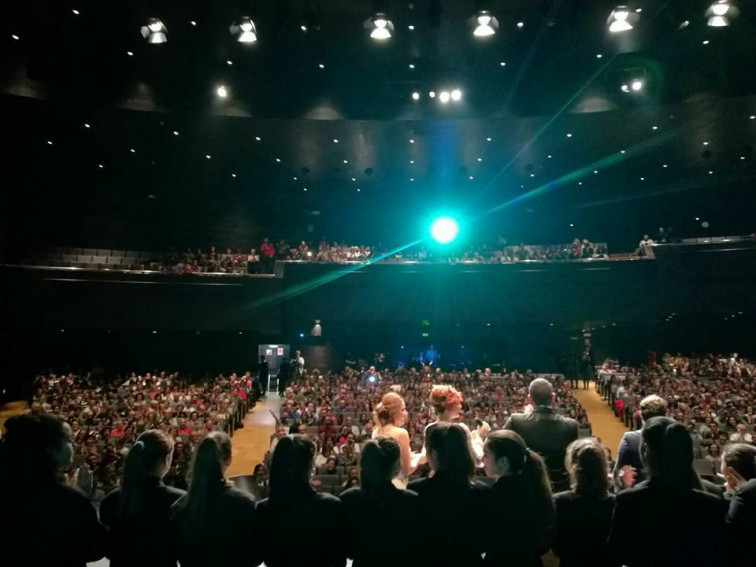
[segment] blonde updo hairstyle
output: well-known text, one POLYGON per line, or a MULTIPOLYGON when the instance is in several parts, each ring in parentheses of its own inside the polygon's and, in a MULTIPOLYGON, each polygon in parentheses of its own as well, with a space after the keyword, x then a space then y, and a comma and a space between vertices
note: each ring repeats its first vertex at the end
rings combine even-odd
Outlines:
POLYGON ((384 426, 390 423, 394 423, 403 410, 403 400, 401 396, 393 392, 389 392, 383 396, 381 402, 375 407, 375 416, 376 422, 384 426))

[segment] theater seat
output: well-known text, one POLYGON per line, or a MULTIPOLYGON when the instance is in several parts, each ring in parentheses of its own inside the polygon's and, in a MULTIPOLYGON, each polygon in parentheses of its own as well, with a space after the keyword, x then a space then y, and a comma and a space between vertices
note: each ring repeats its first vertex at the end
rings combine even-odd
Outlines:
POLYGON ((714 466, 709 460, 705 459, 695 459, 693 462, 693 467, 696 472, 699 476, 709 478, 713 478, 715 475, 714 466))
POLYGON ((229 481, 234 485, 234 487, 245 492, 256 496, 256 492, 254 488, 255 480, 255 475, 238 475, 238 476, 229 477, 229 481))
POLYGON ((324 486, 335 486, 339 484, 339 478, 340 478, 338 474, 324 474, 322 475, 314 475, 313 478, 315 480, 320 480, 324 486))

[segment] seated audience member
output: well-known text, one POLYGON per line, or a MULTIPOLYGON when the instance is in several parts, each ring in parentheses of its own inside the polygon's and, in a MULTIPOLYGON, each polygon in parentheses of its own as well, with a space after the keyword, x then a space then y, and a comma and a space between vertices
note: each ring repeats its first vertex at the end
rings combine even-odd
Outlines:
POLYGON ((74 475, 67 476, 63 473, 71 466, 73 455, 70 427, 62 419, 48 415, 26 414, 9 418, 5 424, 5 435, 0 441, 0 500, 2 508, 0 515, 0 563, 9 567, 82 567, 103 557, 106 553, 108 538, 107 530, 98 520, 95 510, 85 496, 76 488, 74 475))
POLYGON ((111 567, 152 566, 156 567, 175 566, 175 560, 172 555, 168 530, 171 506, 186 492, 165 485, 162 480, 170 469, 173 455, 173 440, 164 432, 157 430, 148 430, 141 434, 125 459, 121 486, 108 494, 100 505, 100 521, 110 529, 111 545, 108 555, 111 567))
MULTIPOLYGON (((614 471, 614 479, 618 490, 629 488, 646 479, 646 472, 643 468, 640 454, 641 438, 641 430, 624 433, 619 445, 614 471)), ((642 423, 644 423, 652 417, 665 416, 667 412, 667 401, 656 395, 648 395, 640 401, 640 408, 642 423)))
POLYGON ((345 565, 346 554, 344 536, 341 527, 341 501, 329 493, 315 491, 310 484, 316 448, 312 440, 301 434, 280 439, 270 465, 270 497, 258 503, 258 515, 259 529, 256 533, 263 548, 262 554, 266 567, 299 567, 304 564, 310 567, 341 567, 345 565), (293 534, 287 527, 298 517, 307 523, 306 528, 293 534))
POLYGON ((485 565, 496 566, 530 567, 542 565, 541 557, 549 548, 553 515, 553 505, 550 484, 545 464, 541 456, 527 448, 521 437, 513 431, 499 430, 489 434, 484 447, 483 461, 487 475, 496 479, 488 496, 490 531, 486 548, 485 565))
MULTIPOLYGON (((400 448, 393 438, 383 437, 378 439, 367 441, 361 454, 360 464, 361 468, 360 475, 362 486, 349 489, 341 494, 342 506, 342 519, 347 555, 352 558, 354 567, 377 567, 386 565, 386 541, 372 529, 367 529, 361 519, 369 519, 370 524, 379 529, 394 525, 399 518, 419 518, 418 495, 410 490, 401 490, 395 487, 391 481, 399 472, 400 448)), ((398 537, 392 540, 391 549, 391 565, 413 567, 417 564, 422 546, 412 537, 398 537)))
POLYGON ((484 550, 485 536, 486 509, 486 500, 490 491, 487 487, 474 484, 474 462, 469 443, 467 432, 457 424, 437 423, 426 430, 426 454, 433 476, 411 481, 408 488, 419 494, 420 518, 419 530, 425 535, 418 540, 435 543, 423 546, 423 556, 420 561, 421 565, 435 566, 442 565, 458 565, 473 566, 482 564, 481 555, 484 550))
POLYGON ((607 553, 606 544, 614 508, 614 496, 609 493, 609 483, 607 461, 601 446, 594 439, 584 438, 573 442, 567 449, 566 466, 570 476, 572 489, 554 495, 555 511, 555 528, 552 549, 560 559, 560 567, 600 567, 612 564, 607 553))
POLYGON ((751 539, 756 531, 756 447, 745 444, 734 444, 726 447, 722 459, 722 475, 724 476, 728 491, 732 493, 726 523, 728 546, 732 553, 730 564, 734 566, 744 566, 753 564, 753 547, 751 539))
POLYGON ((565 452, 568 445, 578 438, 578 425, 576 420, 557 415, 552 406, 554 399, 553 387, 550 382, 541 378, 532 381, 529 386, 529 402, 535 407, 531 413, 516 413, 511 415, 504 428, 514 431, 522 438, 528 448, 538 453, 544 458, 554 492, 569 489, 569 478, 564 463, 565 452))
POLYGON ((642 429, 641 454, 650 478, 632 490, 624 491, 617 496, 615 510, 608 543, 610 556, 616 564, 630 567, 655 565, 687 567, 719 565, 719 552, 723 542, 726 502, 701 490, 700 482, 692 471, 693 453, 692 440, 685 426, 667 417, 655 417, 648 420, 642 429))
POLYGON ((244 537, 229 537, 229 528, 243 528, 246 533, 257 533, 255 502, 252 496, 231 486, 226 480, 224 474, 231 462, 232 454, 231 440, 224 432, 214 432, 207 435, 199 444, 196 451, 188 493, 173 505, 172 527, 175 556, 183 567, 219 567, 245 565, 258 565, 262 560, 260 546, 244 537))
POLYGON ((752 443, 752 436, 747 431, 746 425, 742 423, 736 425, 735 432, 730 435, 730 443, 752 443))

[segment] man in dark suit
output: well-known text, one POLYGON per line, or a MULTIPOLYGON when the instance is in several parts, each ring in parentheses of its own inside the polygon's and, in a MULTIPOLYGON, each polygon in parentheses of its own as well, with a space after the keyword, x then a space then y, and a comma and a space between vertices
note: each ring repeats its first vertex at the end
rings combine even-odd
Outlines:
POLYGON ((732 565, 740 566, 751 565, 753 560, 751 538, 756 528, 756 477, 744 483, 734 494, 730 502, 729 509, 726 519, 727 534, 732 558, 732 565))
POLYGON ((576 420, 557 415, 552 406, 554 397, 552 385, 546 380, 538 378, 532 381, 529 386, 529 402, 535 407, 531 413, 512 414, 504 427, 519 434, 530 449, 540 454, 545 460, 554 493, 570 489, 569 476, 565 467, 565 454, 567 446, 578 437, 578 424, 576 420))
MULTIPOLYGON (((616 486, 618 490, 629 488, 645 480, 647 476, 642 463, 640 454, 641 436, 641 430, 624 433, 620 442, 617 453, 617 458, 613 474, 616 486)), ((652 417, 665 416, 667 412, 667 402, 662 398, 656 395, 648 395, 640 402, 640 409, 643 423, 652 417)))

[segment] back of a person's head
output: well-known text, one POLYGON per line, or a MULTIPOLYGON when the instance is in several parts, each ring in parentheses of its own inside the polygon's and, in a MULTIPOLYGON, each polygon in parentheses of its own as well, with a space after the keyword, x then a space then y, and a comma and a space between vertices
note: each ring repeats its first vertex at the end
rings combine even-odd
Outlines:
POLYGON ((756 447, 743 443, 736 443, 725 446, 723 453, 723 462, 726 467, 730 467, 746 481, 756 478, 756 447))
POLYGON ((546 406, 552 404, 553 388, 551 384, 548 380, 541 378, 532 380, 529 386, 529 394, 535 406, 546 406))
POLYGON ((368 492, 387 484, 398 474, 399 469, 400 449, 398 443, 392 438, 383 436, 373 440, 369 440, 363 445, 360 456, 360 478, 363 489, 368 492))
POLYGON ((653 394, 642 399, 640 403, 640 408, 642 419, 645 422, 654 417, 661 417, 666 415, 668 405, 665 399, 653 394))
POLYGON ((436 473, 442 474, 447 478, 460 485, 469 485, 474 475, 474 461, 472 457, 470 443, 466 431, 458 424, 436 423, 428 427, 426 434, 426 449, 431 467, 436 473))
POLYGON ((692 468, 692 463, 694 458, 692 440, 688 431, 682 424, 668 417, 652 417, 643 425, 642 434, 641 456, 648 469, 651 478, 663 481, 671 486, 683 488, 689 488, 693 486, 694 480, 700 482, 692 468))
POLYGON ((573 442, 567 447, 565 459, 565 466, 570 475, 572 489, 580 494, 587 495, 603 496, 607 494, 609 487, 607 459, 603 449, 595 439, 589 438, 582 438, 573 442))
POLYGON ((211 432, 197 446, 192 467, 191 478, 186 504, 189 516, 189 522, 193 522, 195 526, 201 525, 204 521, 210 500, 219 493, 224 484, 224 471, 231 459, 232 451, 231 441, 228 435, 222 432, 211 432))
POLYGON ((174 443, 172 438, 166 433, 160 430, 152 429, 142 433, 128 453, 124 462, 120 501, 122 514, 129 516, 137 513, 142 508, 145 483, 148 478, 162 476, 167 461, 172 454, 174 443))
POLYGON ((316 448, 315 443, 307 436, 298 434, 282 438, 278 441, 273 454, 269 472, 269 479, 271 500, 282 499, 292 495, 291 493, 307 485, 312 472, 316 448))
POLYGON ((429 397, 429 401, 437 413, 442 413, 455 404, 461 404, 463 398, 461 394, 457 389, 450 385, 445 384, 433 385, 429 397))
POLYGON ((380 403, 375 407, 375 416, 380 424, 385 425, 393 422, 395 418, 402 410, 403 399, 400 395, 394 392, 390 392, 383 395, 380 403))
POLYGON ((55 480, 62 468, 70 465, 73 455, 70 439, 70 427, 60 418, 46 414, 33 414, 29 413, 11 417, 5 423, 5 435, 0 441, 0 470, 5 474, 17 476, 19 480, 55 480))

